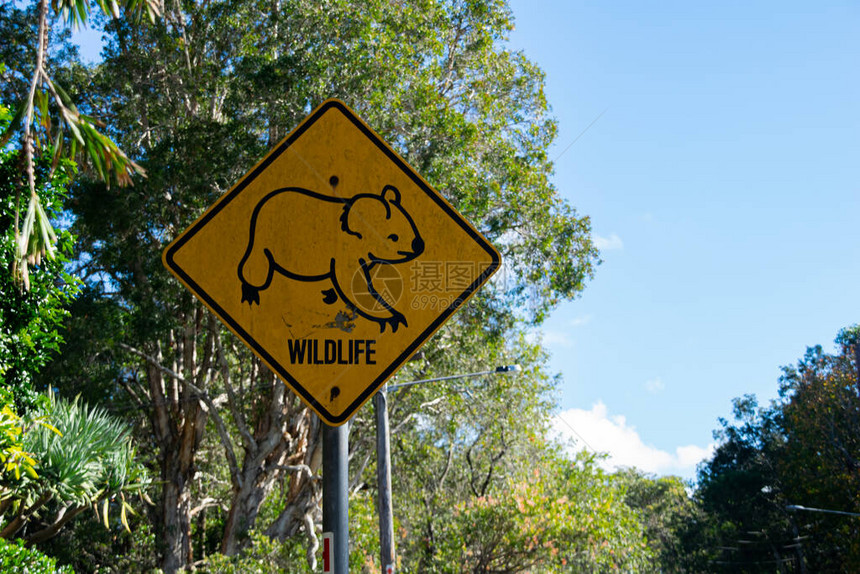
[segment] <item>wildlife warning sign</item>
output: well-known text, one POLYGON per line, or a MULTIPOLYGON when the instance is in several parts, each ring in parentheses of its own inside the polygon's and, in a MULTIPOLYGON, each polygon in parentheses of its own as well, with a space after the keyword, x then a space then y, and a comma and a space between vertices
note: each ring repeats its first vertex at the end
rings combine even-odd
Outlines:
POLYGON ((164 265, 184 284, 330 425, 343 424, 499 268, 501 258, 495 248, 346 105, 334 99, 325 101, 232 188, 163 251, 164 265))

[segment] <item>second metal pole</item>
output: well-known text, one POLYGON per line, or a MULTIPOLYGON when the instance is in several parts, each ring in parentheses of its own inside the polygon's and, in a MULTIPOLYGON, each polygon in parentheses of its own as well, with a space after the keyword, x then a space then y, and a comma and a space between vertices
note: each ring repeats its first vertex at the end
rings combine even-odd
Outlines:
POLYGON ((390 445, 387 400, 387 392, 384 386, 374 397, 374 404, 376 416, 378 504, 381 570, 382 574, 394 574, 395 555, 392 502, 390 445))
POLYGON ((322 423, 323 463, 323 535, 331 533, 331 540, 327 558, 331 564, 323 563, 324 570, 333 574, 349 574, 348 482, 348 423, 337 427, 333 427, 322 423))

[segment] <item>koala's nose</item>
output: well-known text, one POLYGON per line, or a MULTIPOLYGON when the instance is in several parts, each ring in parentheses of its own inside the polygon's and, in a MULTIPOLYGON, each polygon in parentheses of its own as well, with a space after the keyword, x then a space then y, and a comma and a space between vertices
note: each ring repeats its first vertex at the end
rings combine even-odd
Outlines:
POLYGON ((419 237, 414 237, 412 244, 412 250, 415 255, 422 253, 424 249, 424 243, 423 239, 419 237))

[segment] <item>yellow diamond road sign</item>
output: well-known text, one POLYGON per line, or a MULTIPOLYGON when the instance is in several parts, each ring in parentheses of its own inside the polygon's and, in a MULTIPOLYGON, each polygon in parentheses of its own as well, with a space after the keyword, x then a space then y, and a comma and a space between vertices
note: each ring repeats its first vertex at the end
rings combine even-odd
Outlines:
POLYGON ((498 268, 501 260, 497 250, 344 103, 328 99, 234 186, 167 247, 163 255, 164 264, 311 407, 330 425, 343 424, 498 268))

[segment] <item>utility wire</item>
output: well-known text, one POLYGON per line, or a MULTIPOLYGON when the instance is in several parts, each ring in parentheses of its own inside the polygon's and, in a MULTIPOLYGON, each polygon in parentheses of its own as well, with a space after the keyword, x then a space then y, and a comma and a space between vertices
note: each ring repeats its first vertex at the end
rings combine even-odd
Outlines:
POLYGON ((566 421, 563 417, 559 415, 555 415, 555 418, 559 420, 565 424, 585 445, 590 450, 595 453, 598 451, 592 447, 573 427, 571 424, 566 421))
POLYGON ((577 137, 569 144, 565 148, 561 153, 560 152, 553 161, 553 163, 557 162, 559 158, 563 155, 585 134, 608 110, 608 108, 606 108, 585 128, 581 131, 577 137))

